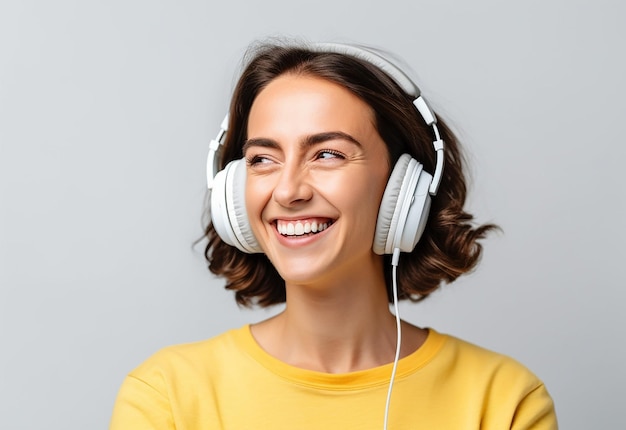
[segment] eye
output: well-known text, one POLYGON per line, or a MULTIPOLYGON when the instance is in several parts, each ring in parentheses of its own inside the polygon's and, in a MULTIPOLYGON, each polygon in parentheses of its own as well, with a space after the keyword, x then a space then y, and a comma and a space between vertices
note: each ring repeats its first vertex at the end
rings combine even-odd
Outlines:
POLYGON ((267 164, 272 163, 270 159, 261 155, 255 155, 250 157, 246 157, 246 162, 249 166, 253 166, 261 164, 267 164))
POLYGON ((316 155, 316 159, 344 159, 345 157, 341 152, 333 150, 327 149, 326 149, 319 151, 316 155))

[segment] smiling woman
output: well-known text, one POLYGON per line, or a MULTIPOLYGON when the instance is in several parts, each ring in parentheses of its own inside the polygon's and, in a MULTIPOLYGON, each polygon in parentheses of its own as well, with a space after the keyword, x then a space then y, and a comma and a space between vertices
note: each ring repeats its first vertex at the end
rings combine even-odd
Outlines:
POLYGON ((389 311, 389 303, 402 299, 422 300, 437 288, 474 268, 481 254, 479 241, 494 225, 472 225, 472 216, 464 211, 466 189, 460 145, 445 124, 438 122, 417 88, 403 72, 376 52, 351 46, 326 44, 306 46, 264 46, 255 50, 233 94, 228 121, 212 144, 208 163, 212 221, 206 229, 209 270, 225 278, 240 304, 265 306, 285 302, 285 309, 274 317, 198 343, 165 348, 129 374, 119 394, 110 428, 217 429, 267 428, 276 429, 387 429, 556 429, 553 403, 543 384, 531 372, 512 359, 437 332, 403 322, 389 311), (218 159, 222 170, 215 175, 212 166, 218 159))

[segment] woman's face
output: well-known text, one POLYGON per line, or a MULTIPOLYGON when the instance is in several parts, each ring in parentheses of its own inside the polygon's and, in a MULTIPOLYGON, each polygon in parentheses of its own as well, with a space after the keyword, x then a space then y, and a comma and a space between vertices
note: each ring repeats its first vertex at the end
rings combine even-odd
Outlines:
POLYGON ((372 244, 378 210, 389 173, 389 159, 387 149, 374 125, 374 115, 370 107, 343 87, 321 78, 283 74, 268 84, 255 99, 250 112, 244 154, 247 164, 246 203, 252 230, 264 251, 286 282, 304 284, 334 280, 373 268, 380 257, 373 253, 372 244))

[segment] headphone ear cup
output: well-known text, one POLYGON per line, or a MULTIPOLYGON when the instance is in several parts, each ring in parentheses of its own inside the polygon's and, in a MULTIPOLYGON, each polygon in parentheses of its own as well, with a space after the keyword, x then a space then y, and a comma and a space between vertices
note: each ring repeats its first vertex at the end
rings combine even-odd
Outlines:
POLYGON ((398 198, 409 162, 411 158, 408 154, 403 154, 396 163, 392 171, 383 194, 379 209, 374 237, 373 248, 375 253, 381 255, 386 253, 386 245, 392 224, 397 222, 397 214, 396 216, 398 198))
POLYGON ((430 186, 432 182, 432 175, 423 170, 422 166, 418 162, 420 169, 418 173, 417 183, 413 188, 411 201, 406 203, 410 205, 408 213, 403 219, 398 222, 398 228, 402 228, 400 236, 395 239, 394 243, 391 247, 391 253, 393 253, 393 248, 399 248, 403 252, 412 252, 422 235, 428 220, 431 204, 431 196, 429 192, 430 186))
POLYGON ((232 161, 222 170, 217 173, 213 179, 213 185, 211 191, 211 202, 210 211, 212 224, 217 233, 222 240, 229 245, 239 247, 230 223, 228 213, 226 195, 226 178, 229 171, 233 166, 232 161))
POLYGON ((262 251, 251 229, 245 205, 245 192, 246 172, 244 160, 240 159, 232 161, 221 171, 214 178, 211 200, 211 216, 214 228, 222 240, 226 243, 237 248, 241 251, 247 253, 257 253, 262 251))
POLYGON ((233 169, 232 182, 232 192, 226 195, 232 199, 230 206, 230 217, 234 232, 243 248, 249 253, 259 253, 263 252, 258 242, 251 229, 245 202, 246 167, 246 163, 244 159, 238 159, 233 169))
POLYGON ((425 227, 430 207, 430 197, 428 190, 433 177, 423 170, 422 165, 407 154, 403 154, 397 161, 391 174, 384 192, 378 215, 373 247, 374 252, 380 255, 385 254, 392 254, 395 248, 399 248, 403 252, 411 252, 419 240, 425 227))

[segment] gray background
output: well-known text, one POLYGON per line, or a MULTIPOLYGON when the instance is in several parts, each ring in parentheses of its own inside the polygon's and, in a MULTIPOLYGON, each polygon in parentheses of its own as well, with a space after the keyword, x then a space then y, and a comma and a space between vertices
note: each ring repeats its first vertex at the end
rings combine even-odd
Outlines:
POLYGON ((487 240, 482 264, 477 272, 443 289, 422 305, 402 306, 402 316, 415 323, 434 327, 518 358, 544 379, 556 402, 563 429, 626 429, 625 398, 624 304, 626 297, 623 280, 625 199, 621 167, 626 157, 624 134, 626 7, 619 1, 405 1, 240 2, 111 0, 105 1, 4 1, 0 7, 0 416, 6 429, 106 429, 116 392, 125 374, 164 345, 201 339, 267 316, 267 311, 242 311, 204 267, 201 248, 192 249, 192 242, 199 237, 205 194, 204 164, 208 144, 224 114, 243 51, 253 39, 281 34, 317 40, 354 41, 383 47, 403 57, 415 70, 424 93, 444 118, 449 118, 468 149, 473 178, 469 207, 481 221, 497 221, 505 232, 487 240))

